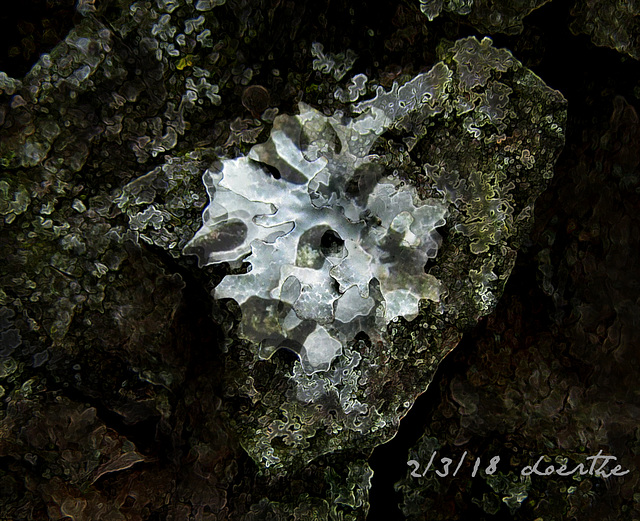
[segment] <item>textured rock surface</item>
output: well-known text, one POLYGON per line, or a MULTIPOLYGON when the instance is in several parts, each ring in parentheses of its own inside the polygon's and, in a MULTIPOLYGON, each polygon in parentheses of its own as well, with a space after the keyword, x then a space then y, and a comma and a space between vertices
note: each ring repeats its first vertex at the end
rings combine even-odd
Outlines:
MULTIPOLYGON (((279 360, 263 361, 255 344, 230 346, 230 357, 238 359, 246 348, 254 357, 254 363, 239 362, 228 388, 252 400, 252 410, 236 419, 246 451, 259 463, 276 469, 304 465, 321 455, 349 447, 371 448, 389 439, 417 396, 427 387, 440 360, 458 343, 463 331, 493 307, 513 266, 519 241, 529 221, 534 200, 552 175, 552 165, 563 140, 564 101, 561 95, 545 86, 534 74, 522 67, 508 51, 494 48, 489 40, 462 39, 443 51, 442 60, 427 73, 389 91, 380 88, 374 99, 358 103, 354 109, 363 115, 348 125, 357 126, 376 109, 389 119, 396 135, 373 146, 380 152, 371 163, 415 184, 419 192, 447 210, 446 218, 440 229, 446 236, 426 271, 437 283, 437 297, 424 301, 414 321, 393 321, 386 330, 374 336, 366 324, 352 326, 353 336, 345 341, 328 370, 304 371, 312 364, 295 362, 292 372, 283 369, 279 360), (238 382, 247 382, 248 388, 237 387, 238 382), (361 330, 367 333, 363 338, 356 335, 361 330), (281 381, 281 387, 266 382, 281 381)), ((246 314, 253 320, 273 320, 274 312, 244 300, 244 295, 238 300, 244 317, 239 335, 259 340, 246 333, 246 314)), ((279 270, 272 270, 268 284, 284 279, 279 270)), ((263 175, 266 185, 278 183, 259 170, 252 175, 263 175)), ((201 259, 209 260, 206 246, 199 243, 201 259)), ((223 281, 222 297, 235 297, 223 281)), ((222 167, 222 187, 227 166, 243 165, 237 160, 222 167)), ((268 158, 272 165, 282 166, 278 154, 268 158)), ((254 247, 249 263, 259 253, 270 254, 254 247)), ((279 320, 285 322, 290 309, 283 309, 279 320)), ((315 160, 313 174, 323 171, 315 160)), ((296 222, 295 215, 283 220, 296 222)), ((262 333, 268 326, 255 327, 262 333)))
POLYGON ((637 227, 638 143, 640 132, 636 110, 621 98, 615 99, 606 128, 587 132, 559 165, 555 183, 563 205, 559 211, 548 196, 542 199, 534 233, 537 255, 530 255, 531 276, 538 267, 540 288, 532 276, 523 288, 508 289, 496 312, 472 337, 469 357, 455 356, 456 369, 441 382, 441 396, 422 437, 409 452, 409 458, 423 463, 421 473, 435 449, 437 470, 442 471, 441 457, 451 457, 454 461, 448 479, 437 478, 433 470, 421 479, 408 475, 396 485, 402 496, 401 510, 408 520, 488 518, 504 514, 516 519, 578 515, 585 519, 636 519, 639 510, 632 496, 637 488, 638 410, 627 394, 637 386, 625 368, 635 365, 638 357, 632 338, 637 307, 638 263, 637 227), (566 464, 570 471, 580 463, 592 465, 586 458, 601 451, 618 459, 606 467, 608 473, 619 463, 628 475, 605 479, 593 475, 520 477, 520 470, 545 455, 541 470, 566 464), (456 491, 473 486, 479 491, 472 504, 461 500, 456 491), (495 455, 501 458, 495 473, 489 476, 483 471, 495 455), (465 451, 467 456, 456 478, 450 475, 465 451), (478 457, 483 464, 475 479, 470 476, 478 457), (555 304, 545 308, 544 303, 552 299, 555 304))
POLYGON ((514 2, 507 0, 419 0, 420 9, 431 22, 443 12, 458 16, 481 31, 488 34, 503 33, 512 35, 521 33, 523 29, 523 19, 533 11, 551 0, 530 0, 514 2))
MULTIPOLYGON (((405 475, 408 446, 427 452, 434 439, 453 458, 465 450, 486 462, 498 452, 515 466, 543 452, 572 462, 598 450, 614 454, 631 468, 637 451, 636 337, 637 72, 625 56, 572 36, 563 21, 568 17, 553 1, 523 18, 521 37, 501 36, 500 46, 487 39, 465 38, 470 28, 453 22, 446 9, 430 24, 417 4, 382 3, 380 13, 363 3, 129 0, 77 2, 78 14, 62 23, 46 18, 68 1, 48 1, 41 19, 16 22, 21 37, 6 48, 20 50, 26 60, 40 53, 42 42, 59 42, 32 67, 0 55, 0 516, 12 519, 492 519, 503 514, 527 520, 539 517, 634 519, 637 471, 617 480, 585 479, 574 485, 555 478, 519 483, 509 473, 426 483, 404 480, 394 497, 393 484, 405 475), (245 316, 264 317, 264 310, 213 299, 216 289, 245 273, 249 265, 200 265, 183 251, 202 226, 202 215, 210 201, 202 178, 273 143, 273 131, 302 112, 310 125, 291 145, 316 162, 322 154, 343 155, 327 126, 338 129, 367 119, 384 105, 369 144, 369 155, 361 158, 379 187, 391 187, 406 199, 408 213, 434 205, 446 211, 426 228, 437 246, 420 276, 438 281, 439 294, 414 303, 388 324, 381 315, 365 328, 351 305, 332 310, 348 324, 329 367, 309 370, 289 350, 263 351, 257 342, 241 339, 245 316), (537 225, 529 240, 533 202, 550 182, 556 156, 566 136, 569 142, 551 189, 537 204, 537 225), (448 360, 440 361, 481 317, 488 315, 448 360), (494 312, 519 250, 506 300, 494 312), (562 96, 548 87, 529 68, 570 99, 568 125, 562 96), (408 430, 416 434, 397 452, 388 451, 408 430), (386 516, 381 504, 402 507, 386 516)), ((402 215, 393 228, 410 247, 418 236, 402 215)), ((320 242, 320 255, 334 259, 341 240, 330 235, 320 242)), ((356 199, 358 212, 369 207, 394 222, 373 200, 356 199)), ((318 248, 304 248, 303 267, 315 266, 318 248)), ((265 179, 282 172, 267 161, 259 167, 265 179)), ((368 248, 361 222, 353 236, 368 248)), ((387 311, 381 290, 373 309, 387 311)), ((359 272, 342 274, 347 285, 359 272)), ((470 15, 453 15, 453 21, 470 20, 470 15)))
POLYGON ((572 14, 575 18, 571 25, 571 29, 577 33, 583 33, 589 35, 594 44, 611 48, 628 55, 637 60, 640 59, 640 7, 636 2, 630 1, 612 2, 597 0, 578 0, 572 10, 572 14))

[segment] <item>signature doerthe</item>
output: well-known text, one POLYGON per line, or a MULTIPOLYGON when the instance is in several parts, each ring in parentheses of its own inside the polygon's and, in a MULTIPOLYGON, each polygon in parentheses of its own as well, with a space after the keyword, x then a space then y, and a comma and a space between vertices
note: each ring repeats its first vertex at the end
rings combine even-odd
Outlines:
MULTIPOLYGON (((519 472, 521 476, 535 475, 540 476, 549 476, 555 474, 559 476, 570 476, 576 474, 607 478, 614 476, 623 476, 631 471, 618 464, 610 470, 607 468, 610 462, 614 463, 618 458, 611 455, 603 455, 601 449, 598 454, 586 457, 587 463, 578 463, 574 465, 562 464, 544 463, 545 459, 551 460, 548 456, 541 455, 533 464, 522 467, 519 472)), ((442 457, 436 465, 435 460, 437 451, 433 451, 427 464, 423 469, 420 462, 414 459, 408 460, 407 465, 413 468, 411 476, 417 478, 424 477, 431 471, 441 478, 449 476, 454 459, 447 457, 442 457)), ((488 475, 492 475, 497 471, 500 463, 500 456, 493 456, 483 468, 481 458, 476 458, 470 477, 475 477, 479 470, 488 475)), ((456 476, 461 468, 468 452, 464 451, 451 475, 456 476)))

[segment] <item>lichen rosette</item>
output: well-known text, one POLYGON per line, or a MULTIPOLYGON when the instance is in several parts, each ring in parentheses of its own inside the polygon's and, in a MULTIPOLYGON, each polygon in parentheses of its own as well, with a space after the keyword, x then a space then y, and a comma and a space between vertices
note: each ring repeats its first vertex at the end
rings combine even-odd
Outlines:
POLYGON ((374 338, 395 317, 416 318, 420 299, 438 300, 441 288, 438 280, 423 270, 428 259, 436 256, 440 239, 436 228, 445 224, 446 206, 440 199, 420 200, 414 187, 386 175, 369 152, 373 143, 391 120, 380 110, 369 110, 359 118, 327 117, 303 103, 299 115, 277 117, 268 142, 254 146, 247 157, 224 161, 220 170, 209 169, 203 178, 211 201, 203 215, 203 225, 184 250, 198 256, 201 265, 225 262, 251 264, 247 273, 226 276, 215 290, 215 298, 233 298, 243 311, 240 336, 260 346, 260 356, 269 357, 282 346, 296 351, 307 374, 327 369, 346 343, 361 331, 374 338))

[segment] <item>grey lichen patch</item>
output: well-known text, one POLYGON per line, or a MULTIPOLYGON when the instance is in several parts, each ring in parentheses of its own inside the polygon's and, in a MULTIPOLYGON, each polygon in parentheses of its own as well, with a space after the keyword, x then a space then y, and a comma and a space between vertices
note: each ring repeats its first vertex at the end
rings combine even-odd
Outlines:
POLYGON ((328 369, 333 359, 341 353, 344 345, 360 330, 375 338, 395 317, 416 318, 420 299, 438 300, 441 288, 436 278, 425 273, 423 267, 437 253, 439 237, 435 229, 445 223, 446 208, 442 201, 433 199, 421 201, 412 185, 401 186, 392 178, 383 178, 368 155, 371 146, 393 119, 379 104, 357 118, 327 117, 301 103, 299 116, 293 117, 284 115, 276 117, 269 141, 254 147, 246 158, 224 161, 219 172, 209 168, 203 179, 211 201, 203 213, 203 226, 186 246, 184 251, 198 256, 201 265, 228 262, 234 265, 244 260, 252 265, 248 273, 227 276, 215 290, 215 298, 233 298, 244 312, 239 335, 261 346, 261 356, 269 357, 281 346, 296 349, 306 373, 328 369), (254 327, 256 306, 278 320, 260 321, 261 327, 254 327), (264 163, 277 170, 279 178, 270 177, 264 163), (323 248, 323 242, 338 241, 340 248, 323 248), (273 306, 290 310, 278 316, 270 311, 273 306))
POLYGON ((417 396, 426 389, 440 361, 457 344, 464 330, 493 309, 512 269, 520 242, 528 227, 535 200, 552 175, 553 164, 562 145, 566 112, 564 98, 524 67, 508 51, 494 48, 490 39, 467 38, 441 47, 441 60, 432 69, 386 91, 380 87, 374 98, 350 106, 356 117, 324 116, 302 104, 300 115, 277 118, 269 141, 253 148, 247 157, 224 162, 221 168, 211 169, 203 176, 211 201, 203 216, 203 225, 184 252, 197 254, 201 262, 251 263, 249 272, 226 277, 213 295, 239 301, 242 320, 236 333, 245 340, 234 340, 228 351, 232 366, 228 383, 231 395, 251 399, 252 409, 235 420, 245 449, 260 465, 281 472, 338 450, 371 448, 389 439, 417 396), (301 358, 293 364, 277 353, 282 347, 295 350, 301 358))

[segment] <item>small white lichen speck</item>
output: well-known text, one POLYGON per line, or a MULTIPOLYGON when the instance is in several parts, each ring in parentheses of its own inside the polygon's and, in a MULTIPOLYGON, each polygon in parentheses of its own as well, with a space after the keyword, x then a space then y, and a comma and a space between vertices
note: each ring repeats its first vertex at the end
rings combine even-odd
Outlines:
MULTIPOLYGON (((268 359, 277 349, 285 347, 297 352, 306 373, 327 370, 343 348, 360 330, 374 338, 395 317, 416 318, 420 299, 439 300, 441 288, 438 280, 423 270, 428 258, 436 256, 440 238, 435 229, 445 223, 446 205, 438 199, 420 200, 414 188, 387 176, 368 154, 374 142, 404 110, 368 104, 357 118, 349 119, 338 113, 329 118, 301 102, 298 116, 277 116, 268 142, 254 146, 247 157, 223 161, 221 170, 208 169, 203 178, 211 202, 203 212, 203 224, 183 252, 198 256, 201 265, 228 262, 235 266, 247 261, 252 266, 246 274, 227 275, 215 290, 215 298, 234 298, 243 313, 239 336, 260 345, 260 355, 268 359)), ((412 80, 429 84, 428 74, 412 80)))

